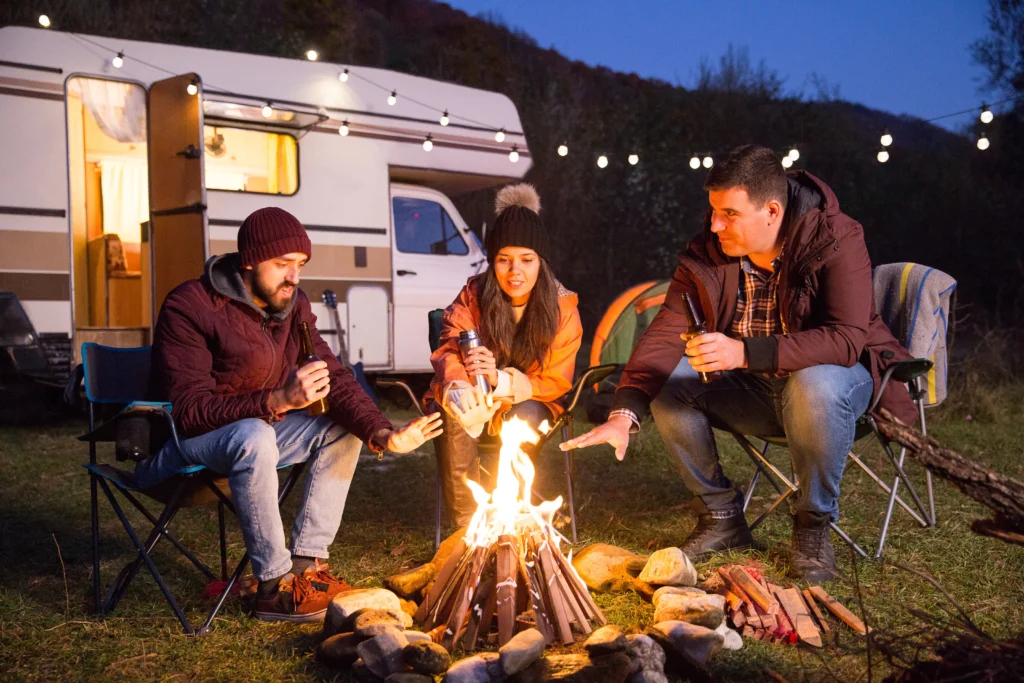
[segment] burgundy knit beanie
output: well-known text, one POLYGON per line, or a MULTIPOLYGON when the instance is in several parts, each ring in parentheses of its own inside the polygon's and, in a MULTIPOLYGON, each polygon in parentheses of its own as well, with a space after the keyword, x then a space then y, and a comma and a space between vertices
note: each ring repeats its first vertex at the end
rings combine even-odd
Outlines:
POLYGON ((243 222, 238 232, 237 243, 241 266, 250 266, 291 253, 300 252, 311 258, 311 242, 302 224, 291 213, 276 207, 266 207, 253 212, 243 222))

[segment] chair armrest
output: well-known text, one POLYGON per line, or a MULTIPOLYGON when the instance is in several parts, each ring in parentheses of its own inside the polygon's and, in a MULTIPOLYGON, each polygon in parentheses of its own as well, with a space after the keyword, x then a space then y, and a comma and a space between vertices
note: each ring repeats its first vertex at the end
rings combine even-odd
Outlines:
POLYGON ((575 409, 582 391, 587 385, 599 383, 621 368, 621 366, 616 364, 605 364, 607 365, 593 366, 588 368, 574 385, 570 392, 571 398, 569 403, 566 407, 566 411, 570 412, 575 409))
POLYGON ((876 398, 868 410, 868 414, 872 413, 876 408, 890 379, 908 384, 929 371, 932 367, 932 361, 922 358, 917 358, 891 362, 883 375, 876 398))
POLYGON ((421 416, 425 415, 424 411, 411 388, 406 382, 399 380, 393 380, 377 378, 375 383, 378 387, 393 388, 401 388, 410 397, 412 404, 420 414, 421 416))

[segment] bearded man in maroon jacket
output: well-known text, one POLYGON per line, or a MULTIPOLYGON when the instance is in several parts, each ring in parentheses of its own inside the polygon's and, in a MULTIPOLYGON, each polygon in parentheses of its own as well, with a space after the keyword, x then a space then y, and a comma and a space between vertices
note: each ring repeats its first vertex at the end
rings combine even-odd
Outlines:
POLYGON ((258 587, 254 614, 264 620, 301 622, 323 620, 329 600, 345 586, 322 563, 338 530, 362 441, 373 451, 409 452, 440 433, 439 414, 418 419, 397 431, 319 336, 308 296, 299 288, 300 272, 311 256, 311 242, 302 224, 286 211, 274 207, 257 210, 242 223, 238 235, 238 252, 210 258, 200 279, 185 282, 171 292, 162 306, 155 331, 150 389, 153 399, 172 402, 172 413, 181 436, 180 450, 170 441, 155 457, 137 464, 136 475, 140 486, 151 486, 189 465, 202 465, 227 477, 258 587), (309 472, 288 548, 277 502, 278 486, 277 468, 307 461, 309 472), (299 367, 302 324, 308 325, 319 361, 299 367), (302 409, 325 398, 329 409, 316 417, 302 409))

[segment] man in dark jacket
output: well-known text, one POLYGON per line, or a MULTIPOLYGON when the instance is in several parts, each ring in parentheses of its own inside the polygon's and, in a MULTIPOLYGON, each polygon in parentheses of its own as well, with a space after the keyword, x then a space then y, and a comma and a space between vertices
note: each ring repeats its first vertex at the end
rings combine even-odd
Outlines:
MULTIPOLYGON (((838 516, 839 489, 847 454, 854 441, 856 420, 869 408, 888 362, 909 357, 874 311, 872 272, 861 225, 842 213, 831 189, 806 171, 786 174, 778 158, 768 149, 750 144, 733 151, 710 171, 706 183, 710 206, 703 229, 682 254, 662 308, 636 346, 620 381, 609 422, 563 445, 563 449, 609 443, 622 460, 631 434, 649 410, 698 508, 698 525, 681 547, 691 558, 712 552, 751 546, 752 537, 742 512, 742 497, 722 472, 711 427, 733 430, 756 437, 786 437, 801 490, 795 507, 790 576, 816 582, 830 579, 835 568, 828 524, 838 516), (693 336, 682 308, 687 292, 703 313, 708 334, 693 336), (709 383, 701 382, 700 373, 721 373, 709 383)), ((904 386, 889 382, 880 403, 908 422, 915 418, 914 406, 904 386)))
POLYGON ((204 277, 177 286, 164 301, 155 330, 150 390, 155 400, 169 401, 182 440, 180 451, 170 442, 157 455, 136 465, 138 484, 149 487, 188 465, 203 465, 227 477, 246 546, 258 584, 255 614, 263 620, 296 622, 323 620, 329 600, 345 585, 327 572, 328 547, 337 533, 362 440, 374 451, 409 452, 440 433, 440 415, 419 418, 397 432, 318 334, 308 297, 298 288, 301 270, 311 255, 311 243, 300 221, 284 210, 266 207, 251 214, 238 229, 238 252, 209 259, 204 277), (292 531, 291 551, 287 549, 278 501, 277 468, 309 460, 309 472, 302 501, 292 531), (308 325, 319 361, 297 368, 303 323, 308 325), (302 409, 324 398, 329 406, 326 413, 315 417, 302 409))

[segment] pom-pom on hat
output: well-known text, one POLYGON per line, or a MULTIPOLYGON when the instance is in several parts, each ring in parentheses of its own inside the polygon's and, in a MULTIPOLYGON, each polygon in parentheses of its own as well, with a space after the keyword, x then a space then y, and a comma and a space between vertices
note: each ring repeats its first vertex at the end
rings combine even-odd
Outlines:
POLYGON ((532 249, 541 257, 547 259, 549 251, 549 244, 547 232, 539 215, 540 207, 540 199, 535 188, 526 182, 503 187, 497 194, 495 205, 497 216, 492 228, 488 232, 485 246, 489 262, 493 263, 495 257, 502 248, 512 246, 532 249))

